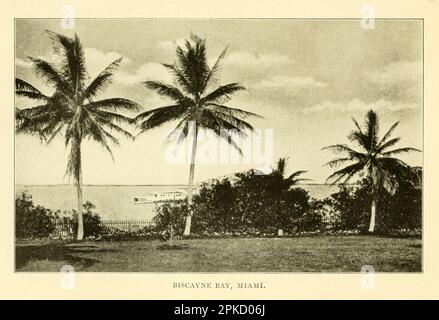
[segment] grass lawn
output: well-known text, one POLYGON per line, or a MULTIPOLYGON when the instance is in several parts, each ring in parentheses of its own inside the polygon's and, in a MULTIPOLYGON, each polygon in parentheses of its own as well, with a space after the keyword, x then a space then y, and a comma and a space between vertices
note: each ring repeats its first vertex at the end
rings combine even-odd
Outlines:
POLYGON ((24 243, 16 245, 16 271, 59 271, 63 265, 72 265, 76 271, 123 272, 360 272, 362 265, 372 265, 376 272, 422 272, 422 243, 421 239, 405 238, 387 238, 371 236, 321 236, 316 237, 280 238, 220 239, 186 240, 174 241, 175 247, 171 248, 165 243, 158 241, 105 242, 91 242, 69 243, 56 241, 40 243, 24 243))

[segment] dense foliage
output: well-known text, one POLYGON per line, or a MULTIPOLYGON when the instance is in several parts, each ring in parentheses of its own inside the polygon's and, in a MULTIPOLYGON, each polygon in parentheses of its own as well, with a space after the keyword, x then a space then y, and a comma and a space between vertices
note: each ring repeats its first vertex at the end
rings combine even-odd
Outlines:
MULTIPOLYGON (((75 210, 63 212, 62 214, 58 211, 54 211, 39 205, 34 205, 31 195, 23 191, 16 198, 16 239, 36 239, 49 238, 53 236, 58 222, 59 225, 63 224, 68 226, 72 226, 73 230, 76 235, 78 222, 78 216, 75 210)), ((104 231, 99 214, 92 210, 96 207, 88 201, 84 205, 84 230, 86 238, 96 238, 104 234, 104 231)))
POLYGON ((42 206, 35 206, 33 203, 32 196, 24 192, 17 196, 15 200, 16 212, 15 222, 16 226, 16 239, 30 239, 47 238, 54 231, 55 227, 54 221, 56 217, 56 213, 42 206))
MULTIPOLYGON (((318 200, 310 198, 307 191, 297 186, 283 187, 281 181, 272 175, 258 175, 253 171, 237 174, 232 181, 228 178, 203 184, 198 195, 194 196, 193 209, 193 236, 276 236, 280 228, 284 235, 335 233, 350 234, 366 233, 370 216, 371 189, 370 180, 364 179, 359 184, 340 186, 339 191, 324 199, 318 200)), ((422 227, 422 190, 409 183, 403 183, 393 195, 382 188, 377 217, 377 233, 391 235, 410 231, 419 234, 422 227)), ((158 207, 158 211, 165 209, 173 212, 173 229, 176 235, 183 229, 183 218, 187 211, 187 205, 183 202, 172 204, 168 203, 158 207)), ((169 230, 169 219, 162 214, 158 214, 155 219, 161 230, 169 230)))

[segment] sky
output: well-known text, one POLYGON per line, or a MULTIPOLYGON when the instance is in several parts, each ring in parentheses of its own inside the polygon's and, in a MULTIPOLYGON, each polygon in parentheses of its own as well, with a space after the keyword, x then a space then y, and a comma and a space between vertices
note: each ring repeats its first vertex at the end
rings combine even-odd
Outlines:
MULTIPOLYGON (((225 47, 229 48, 214 86, 237 81, 247 89, 233 96, 228 105, 256 113, 264 117, 259 119, 247 119, 259 133, 251 145, 256 149, 255 141, 262 141, 262 153, 269 155, 270 146, 264 141, 272 141, 273 161, 281 157, 288 157, 287 173, 299 170, 307 170, 306 176, 314 183, 323 183, 334 169, 322 165, 337 156, 322 147, 337 143, 349 143, 347 136, 354 127, 352 117, 362 123, 367 111, 372 109, 379 114, 381 135, 396 121, 401 121, 394 134, 401 137, 400 147, 409 146, 423 150, 423 31, 422 20, 376 20, 373 29, 363 29, 359 19, 279 19, 215 20, 76 19, 74 30, 64 29, 60 19, 17 19, 16 24, 16 76, 31 83, 48 95, 54 91, 42 82, 34 73, 28 57, 40 57, 51 61, 55 59, 52 45, 46 30, 70 36, 77 34, 83 44, 89 76, 91 80, 110 63, 123 56, 123 62, 115 74, 112 84, 100 98, 120 97, 136 101, 146 110, 170 104, 145 87, 142 82, 148 80, 159 80, 172 83, 173 78, 160 63, 173 63, 176 48, 193 33, 206 39, 209 64, 213 63, 225 47)), ((177 124, 171 123, 140 135, 133 141, 121 137, 121 146, 113 148, 114 159, 100 146, 88 141, 83 144, 83 180, 85 184, 187 184, 189 167, 186 160, 176 164, 165 159, 170 146, 166 142, 166 136, 177 124)), ((62 184, 71 182, 65 174, 68 153, 61 135, 47 146, 34 136, 17 135, 15 141, 16 184, 62 184)), ((201 181, 261 166, 259 157, 249 156, 238 163, 200 163, 196 166, 195 181, 201 181)), ((401 159, 412 165, 422 165, 422 153, 402 155, 401 159)), ((34 102, 21 98, 16 98, 16 108, 35 106, 34 102)), ((199 142, 202 157, 204 139, 199 142)))

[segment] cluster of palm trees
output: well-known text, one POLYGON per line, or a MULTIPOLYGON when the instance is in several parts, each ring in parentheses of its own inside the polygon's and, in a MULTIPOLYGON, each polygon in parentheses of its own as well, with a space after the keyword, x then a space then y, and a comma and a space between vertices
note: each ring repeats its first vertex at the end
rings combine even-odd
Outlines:
MULTIPOLYGON (((127 129, 134 124, 142 133, 169 122, 178 121, 175 132, 179 131, 178 141, 193 136, 187 200, 190 208, 192 198, 198 130, 203 129, 211 130, 218 136, 239 149, 231 137, 224 134, 226 129, 245 135, 245 130, 253 130, 252 125, 245 120, 249 117, 261 117, 258 115, 241 109, 228 107, 226 104, 233 94, 245 89, 241 84, 235 83, 215 86, 219 70, 226 53, 225 49, 212 66, 208 66, 205 40, 193 35, 181 46, 176 49, 176 61, 172 64, 163 64, 172 74, 176 84, 170 84, 158 81, 145 81, 144 86, 171 101, 169 105, 148 110, 131 117, 126 114, 142 111, 142 106, 135 102, 124 98, 111 98, 100 100, 96 98, 111 84, 114 72, 120 65, 122 58, 117 59, 109 65, 90 82, 88 79, 83 48, 79 36, 71 37, 49 32, 59 58, 56 63, 39 58, 29 58, 33 65, 35 72, 54 92, 50 95, 46 95, 29 83, 21 79, 16 78, 16 94, 36 101, 38 106, 26 108, 16 108, 16 132, 36 135, 49 144, 56 136, 63 136, 66 147, 70 150, 67 166, 66 174, 74 179, 77 192, 78 225, 77 240, 83 240, 82 160, 81 147, 84 139, 92 140, 103 146, 111 154, 111 147, 119 144, 118 134, 134 140, 133 134, 127 129), (189 130, 191 122, 195 124, 193 132, 189 130)), ((410 171, 410 167, 402 161, 392 156, 402 152, 409 152, 417 149, 409 148, 387 150, 398 142, 399 138, 389 139, 397 124, 393 125, 380 141, 378 137, 378 120, 375 112, 371 111, 367 114, 366 127, 363 131, 354 119, 357 130, 350 134, 351 141, 358 143, 364 150, 358 152, 346 145, 336 145, 328 147, 338 152, 347 153, 346 157, 331 161, 328 165, 335 166, 348 161, 354 163, 336 172, 329 178, 336 178, 332 183, 348 182, 355 174, 365 171, 373 179, 374 187, 371 215, 371 233, 374 228, 377 197, 381 186, 391 189, 397 188, 397 177, 410 171)), ((190 234, 192 212, 188 212, 184 235, 190 234)), ((278 167, 279 174, 283 174, 285 162, 278 167)))

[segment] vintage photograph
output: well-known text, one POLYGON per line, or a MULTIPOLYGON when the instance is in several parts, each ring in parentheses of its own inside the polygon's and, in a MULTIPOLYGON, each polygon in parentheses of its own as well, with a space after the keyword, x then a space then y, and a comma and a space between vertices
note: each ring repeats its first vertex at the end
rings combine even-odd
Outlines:
POLYGON ((15 19, 15 272, 61 272, 225 273, 395 273, 423 273, 423 19, 71 19, 67 17, 59 19, 15 19))

